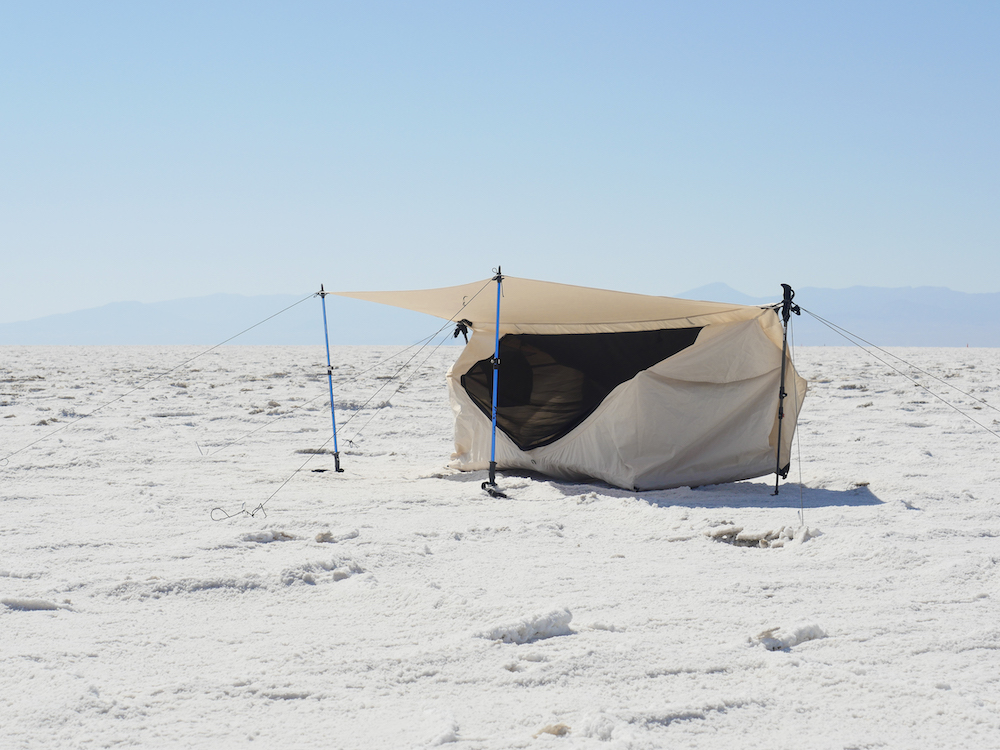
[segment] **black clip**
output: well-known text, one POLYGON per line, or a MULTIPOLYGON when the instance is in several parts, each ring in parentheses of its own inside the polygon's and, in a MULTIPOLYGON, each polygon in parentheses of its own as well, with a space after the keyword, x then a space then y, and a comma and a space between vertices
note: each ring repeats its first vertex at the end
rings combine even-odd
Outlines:
POLYGON ((795 294, 794 290, 787 284, 781 284, 784 291, 781 316, 785 325, 789 322, 791 312, 799 316, 801 312, 800 307, 792 302, 794 298, 795 294))
POLYGON ((465 318, 457 322, 456 327, 453 333, 453 338, 457 338, 459 334, 463 335, 466 345, 468 342, 468 332, 473 324, 465 318))

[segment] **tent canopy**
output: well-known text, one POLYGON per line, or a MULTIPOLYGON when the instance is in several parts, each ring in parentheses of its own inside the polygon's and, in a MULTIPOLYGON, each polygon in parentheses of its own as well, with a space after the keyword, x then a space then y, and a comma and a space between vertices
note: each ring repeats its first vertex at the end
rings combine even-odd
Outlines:
MULTIPOLYGON (((726 318, 743 319, 759 313, 759 308, 730 304, 686 300, 584 287, 505 276, 502 283, 501 319, 504 326, 556 326, 570 328, 588 327, 595 332, 602 330, 639 330, 655 328, 676 328, 702 325, 706 316, 722 316, 726 318)), ((407 309, 449 320, 469 320, 476 329, 491 328, 495 325, 496 303, 494 279, 489 279, 458 286, 413 291, 331 292, 338 295, 407 309)))

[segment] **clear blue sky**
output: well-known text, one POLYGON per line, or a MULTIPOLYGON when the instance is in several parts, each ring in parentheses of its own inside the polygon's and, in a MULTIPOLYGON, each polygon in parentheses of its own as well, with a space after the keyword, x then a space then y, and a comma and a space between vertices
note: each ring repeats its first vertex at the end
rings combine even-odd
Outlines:
POLYGON ((498 262, 512 275, 668 295, 719 280, 753 295, 780 294, 779 282, 801 286, 946 286, 966 292, 1000 292, 1000 3, 891 2, 765 3, 613 2, 198 2, 8 2, 0 5, 0 323, 125 300, 155 301, 220 292, 307 294, 317 289, 385 289, 442 286, 487 277, 498 262))

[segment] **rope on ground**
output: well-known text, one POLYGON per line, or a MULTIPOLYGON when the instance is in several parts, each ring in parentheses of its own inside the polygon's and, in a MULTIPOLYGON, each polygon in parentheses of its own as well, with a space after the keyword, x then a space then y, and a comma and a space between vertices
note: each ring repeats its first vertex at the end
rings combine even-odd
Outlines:
POLYGON ((804 308, 800 308, 805 312, 856 346, 860 348, 875 359, 904 377, 987 432, 1000 440, 1000 433, 983 424, 962 410, 933 391, 927 386, 889 362, 881 358, 857 342, 861 341, 883 353, 896 359, 910 367, 950 387, 968 397, 991 408, 997 409, 984 401, 929 373, 904 359, 881 348, 804 308))
MULTIPOLYGON (((460 309, 439 328, 436 332, 405 349, 404 352, 420 344, 419 349, 405 362, 396 371, 383 385, 379 387, 365 403, 340 427, 342 431, 371 400, 406 368, 435 337, 451 325, 462 312, 493 280, 489 279, 471 298, 464 300, 460 309)), ((266 517, 264 506, 286 486, 316 455, 320 455, 328 444, 333 440, 332 434, 317 451, 313 453, 278 486, 267 499, 260 503, 251 511, 247 510, 244 503, 242 509, 234 513, 230 513, 219 507, 213 509, 210 515, 213 521, 224 520, 244 515, 255 518, 259 512, 266 517)), ((423 366, 447 339, 447 332, 440 342, 434 348, 396 389, 392 395, 396 394, 423 366)), ((377 408, 374 413, 364 425, 355 434, 353 438, 357 438, 360 433, 372 420, 380 412, 377 408)), ((377 365, 363 372, 368 372, 377 365)), ((349 439, 348 444, 353 442, 349 439)), ((360 373, 355 378, 360 377, 360 373)))
MULTIPOLYGON (((214 508, 211 512, 210 517, 216 521, 226 520, 237 517, 242 516, 256 517, 259 512, 266 518, 266 512, 264 506, 286 486, 297 474, 301 472, 310 461, 317 455, 321 455, 328 444, 333 440, 332 434, 320 447, 310 454, 306 460, 297 468, 274 490, 269 497, 259 504, 251 511, 246 509, 245 502, 241 509, 234 513, 230 513, 220 507, 214 508)), ((447 338, 447 333, 443 339, 420 364, 410 374, 397 388, 392 395, 395 395, 400 390, 440 347, 447 338)), ((377 394, 392 381, 388 379, 355 413, 341 428, 341 431, 377 394)), ((427 345, 432 335, 407 361, 390 377, 395 378, 427 345)), ((360 433, 371 421, 379 412, 377 409, 370 419, 355 433, 354 437, 357 438, 360 433)), ((434 335, 450 325, 450 321, 441 328, 434 335)), ((353 444, 353 440, 347 440, 346 442, 353 444)), ((264 425, 256 429, 262 429, 264 425)), ((415 344, 407 348, 412 348, 415 344)), ((270 424, 278 420, 273 420, 270 424)))
POLYGON ((184 361, 173 367, 152 377, 125 393, 95 408, 89 413, 81 416, 40 437, 3 457, 4 461, 76 424, 84 419, 92 416, 103 409, 121 400, 200 358, 231 341, 306 301, 317 295, 313 293, 305 297, 217 344, 184 361))
POLYGON ((265 517, 267 516, 264 506, 300 472, 304 469, 307 464, 317 455, 321 455, 327 444, 333 440, 331 435, 315 453, 311 453, 306 460, 285 479, 271 494, 268 498, 261 502, 251 511, 247 511, 244 503, 242 509, 234 513, 229 513, 219 506, 212 510, 210 515, 213 520, 217 521, 224 520, 245 515, 253 518, 259 513, 265 517))

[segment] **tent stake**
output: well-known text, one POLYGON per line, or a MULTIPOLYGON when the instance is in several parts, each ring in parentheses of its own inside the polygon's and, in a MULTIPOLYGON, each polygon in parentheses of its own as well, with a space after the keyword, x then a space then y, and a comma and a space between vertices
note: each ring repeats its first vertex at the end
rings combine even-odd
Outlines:
POLYGON ((785 388, 785 382, 788 342, 788 326, 792 311, 797 315, 801 314, 799 306, 792 303, 795 293, 789 285, 781 284, 784 291, 781 312, 783 327, 783 341, 779 392, 778 429, 776 455, 776 477, 773 495, 779 495, 779 480, 787 476, 789 463, 783 470, 781 466, 781 441, 784 412, 783 402, 787 395, 785 388))
POLYGON ((344 471, 340 465, 339 450, 337 440, 337 433, 333 390, 332 383, 332 368, 328 332, 327 316, 325 298, 327 294, 321 283, 321 289, 319 293, 322 303, 325 343, 326 347, 327 369, 328 381, 330 400, 330 407, 333 430, 334 451, 335 471, 339 473, 344 471))
POLYGON ((496 275, 493 280, 497 282, 497 303, 496 307, 495 348, 493 363, 492 410, 491 450, 488 481, 482 484, 482 489, 492 496, 504 498, 507 496, 497 489, 495 478, 496 472, 496 440, 498 397, 498 378, 500 363, 499 337, 500 315, 500 305, 503 279, 500 266, 498 266, 496 275))

